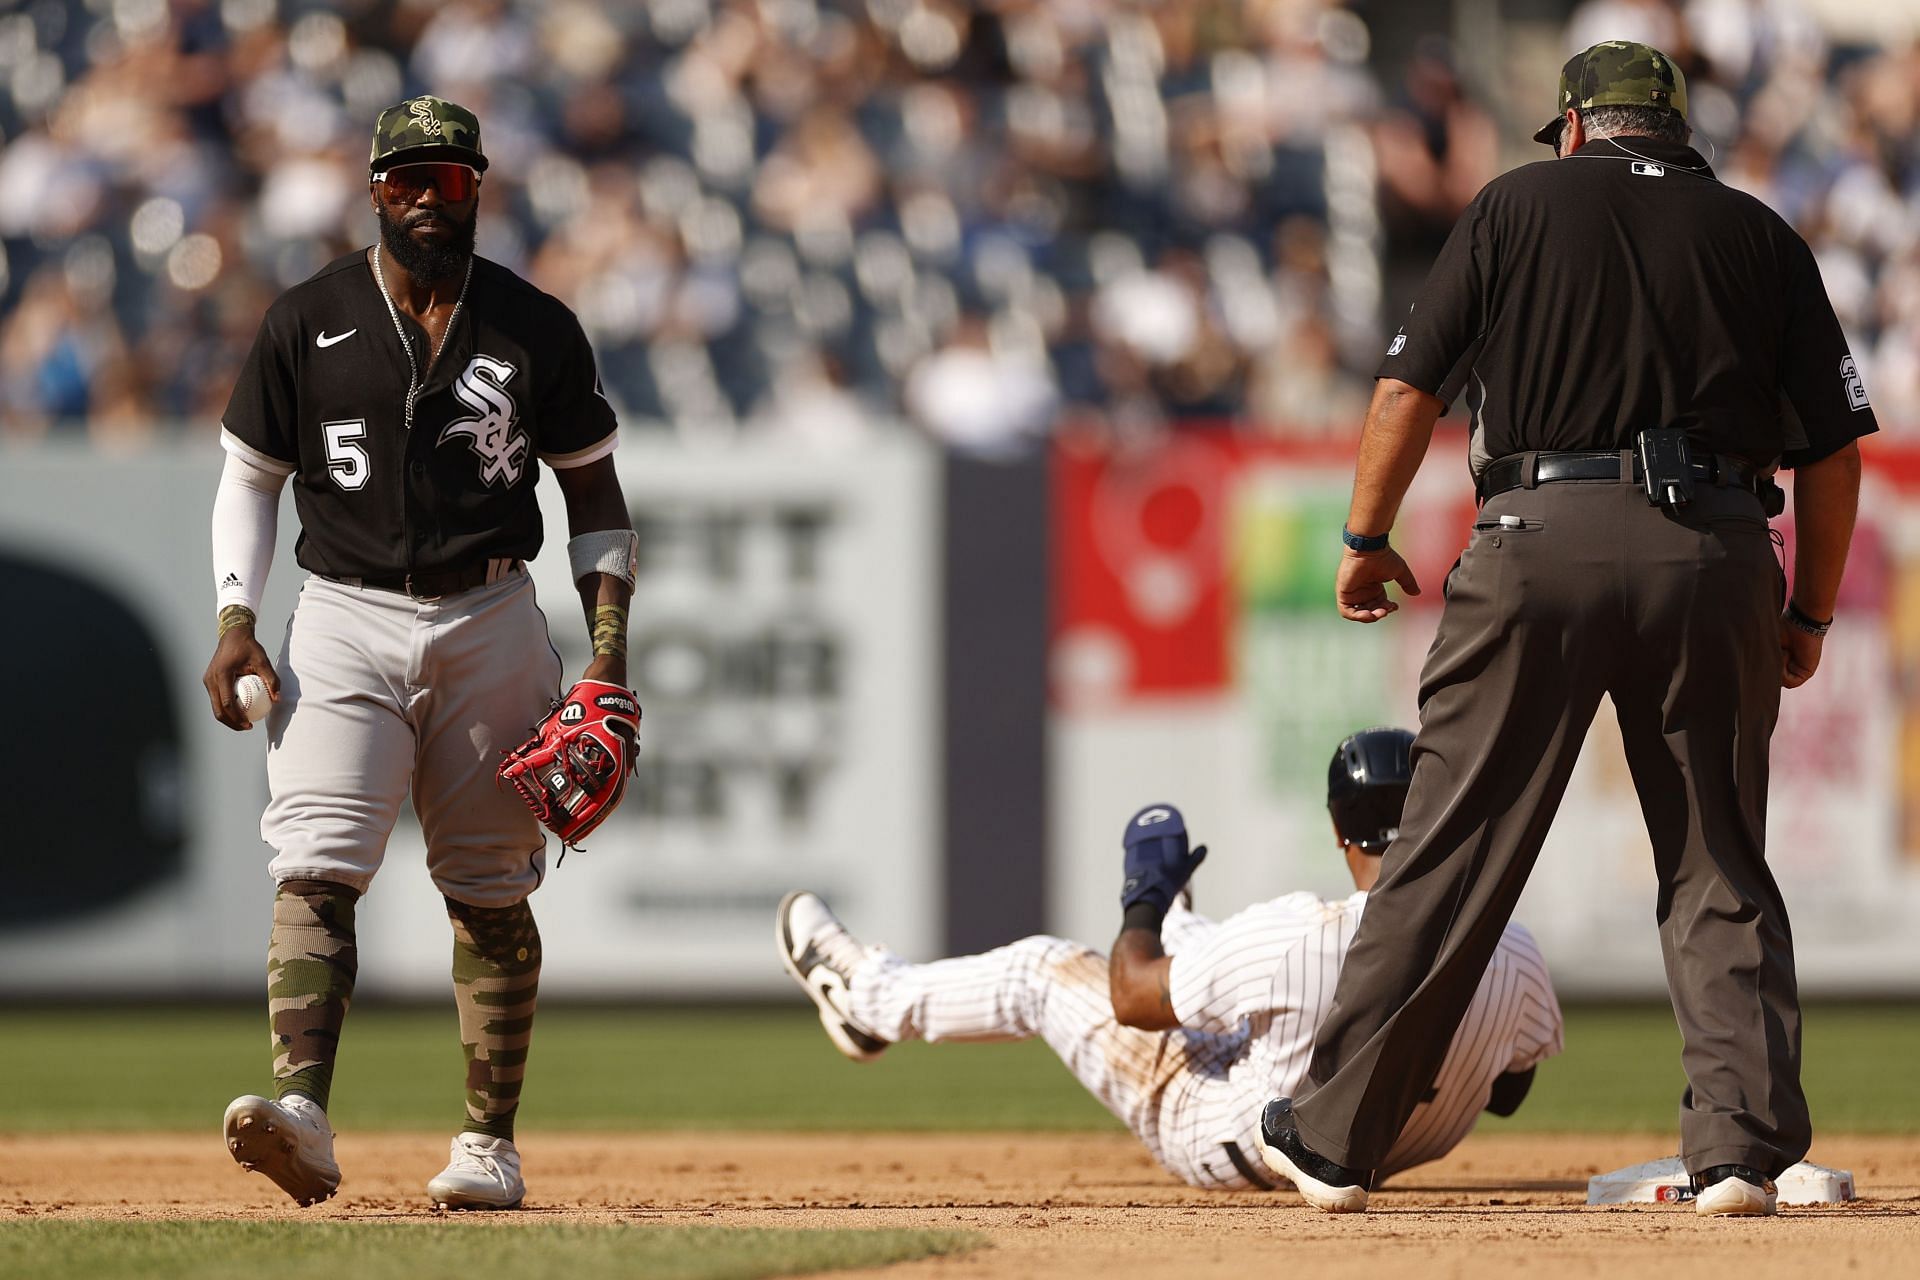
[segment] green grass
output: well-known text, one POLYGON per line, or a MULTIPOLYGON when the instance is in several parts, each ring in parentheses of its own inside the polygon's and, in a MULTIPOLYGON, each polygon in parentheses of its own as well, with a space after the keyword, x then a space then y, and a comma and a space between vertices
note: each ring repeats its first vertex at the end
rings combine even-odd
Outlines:
MULTIPOLYGON (((1075 1083, 1043 1045, 898 1046, 874 1064, 850 1065, 828 1045, 810 1008, 625 1009, 553 1007, 541 1011, 521 1121, 528 1129, 625 1131, 671 1129, 1010 1131, 1114 1130, 1117 1123, 1075 1083)), ((231 1097, 267 1085, 265 1012, 235 1007, 109 1009, 0 1009, 0 1132, 144 1129, 212 1131, 231 1097)), ((1677 1031, 1665 1006, 1569 1008, 1566 1053, 1542 1066, 1531 1096, 1516 1118, 1483 1122, 1493 1131, 1672 1132, 1681 1090, 1677 1031)), ((330 1115, 339 1129, 452 1129, 462 1114, 461 1061, 453 1010, 357 1008, 350 1017, 330 1115)), ((1920 1014, 1899 1006, 1815 1006, 1806 1013, 1806 1082, 1819 1132, 1920 1133, 1920 1097, 1909 1085, 1920 1054, 1920 1014)))
MULTIPOLYGON (((1508 1121, 1484 1116, 1481 1127, 1490 1132, 1577 1131, 1677 1132, 1679 1101, 1685 1084, 1680 1064, 1680 1038, 1670 1010, 1665 1007, 1625 1006, 1568 1009, 1565 1053, 1542 1065, 1526 1104, 1508 1121)), ((1911 1087, 1920 1053, 1920 1015, 1910 1006, 1811 1005, 1803 1012, 1803 1082, 1812 1110, 1816 1133, 1920 1133, 1920 1099, 1911 1087)))
POLYGON ((516 1280, 578 1280, 582 1276, 643 1275, 653 1280, 738 1280, 880 1266, 907 1260, 967 1252, 982 1242, 969 1233, 914 1231, 777 1230, 643 1226, 489 1226, 459 1222, 400 1224, 249 1222, 226 1221, 139 1223, 36 1221, 0 1225, 0 1275, 32 1276, 39 1280, 123 1276, 154 1280, 339 1280, 434 1280, 438 1277, 508 1276, 516 1280))
MULTIPOLYGON (((903 1044, 872 1064, 850 1064, 830 1046, 811 1007, 698 1010, 570 1008, 541 1009, 519 1123, 529 1129, 608 1130, 706 1129, 996 1131, 1119 1127, 1039 1043, 953 1047, 903 1044)), ((0 1132, 137 1128, 213 1131, 232 1097, 268 1088, 269 1062, 264 1010, 233 1008, 0 1011, 0 1132)), ((329 1115, 338 1130, 455 1128, 463 1114, 463 1062, 451 1003, 446 1010, 355 1008, 348 1017, 329 1115)))

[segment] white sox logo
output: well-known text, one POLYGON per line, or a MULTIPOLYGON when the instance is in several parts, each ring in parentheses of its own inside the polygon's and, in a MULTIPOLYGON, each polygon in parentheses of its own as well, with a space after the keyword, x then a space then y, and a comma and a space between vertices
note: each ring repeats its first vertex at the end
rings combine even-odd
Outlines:
POLYGON ((415 124, 430 137, 439 137, 442 133, 442 123, 435 115, 431 106, 423 101, 415 101, 409 105, 409 113, 414 119, 415 124))
POLYGON ((445 425, 436 443, 442 444, 455 435, 469 436, 471 451, 481 459, 480 477, 490 487, 503 479, 509 486, 519 481, 531 443, 525 433, 517 430, 517 404, 504 388, 517 372, 514 365, 490 356, 476 354, 452 386, 453 395, 477 414, 445 425))

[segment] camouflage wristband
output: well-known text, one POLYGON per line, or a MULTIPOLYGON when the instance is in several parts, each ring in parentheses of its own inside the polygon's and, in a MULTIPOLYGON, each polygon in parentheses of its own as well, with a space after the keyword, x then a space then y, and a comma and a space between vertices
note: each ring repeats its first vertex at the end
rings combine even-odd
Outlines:
POLYGON ((219 611, 217 626, 217 638, 223 637, 228 632, 240 626, 251 628, 256 624, 256 617, 252 610, 243 605, 234 604, 226 606, 219 611))
POLYGON ((628 608, 617 604, 597 604, 592 611, 591 640, 592 652, 595 657, 611 656, 625 660, 628 646, 628 608))

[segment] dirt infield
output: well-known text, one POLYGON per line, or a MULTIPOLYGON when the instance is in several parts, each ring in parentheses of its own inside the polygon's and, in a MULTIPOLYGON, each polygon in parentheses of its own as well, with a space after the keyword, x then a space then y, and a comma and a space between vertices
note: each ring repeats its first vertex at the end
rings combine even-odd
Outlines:
MULTIPOLYGON (((1006 1280, 1011 1277, 1242 1276, 1250 1272, 1397 1280, 1402 1277, 1670 1274, 1736 1274, 1747 1280, 1771 1277, 1911 1275, 1920 1250, 1920 1138, 1837 1137, 1815 1148, 1814 1161, 1855 1171, 1864 1199, 1846 1207, 1788 1209, 1773 1221, 1702 1221, 1685 1207, 1585 1208, 1588 1175, 1665 1154, 1641 1138, 1475 1137, 1444 1161, 1410 1173, 1377 1195, 1375 1213, 1334 1219, 1307 1210, 1291 1193, 1200 1194, 1172 1181, 1125 1136, 830 1136, 725 1134, 612 1135, 532 1134, 523 1137, 531 1189, 527 1211, 490 1220, 802 1227, 924 1227, 979 1230, 993 1246, 964 1257, 902 1264, 885 1273, 959 1280, 1006 1280)), ((347 1179, 339 1199, 303 1215, 263 1179, 236 1170, 210 1135, 0 1136, 0 1216, 128 1219, 297 1216, 343 1220, 387 1220, 426 1214, 421 1187, 444 1160, 445 1135, 343 1135, 337 1149, 347 1179)))

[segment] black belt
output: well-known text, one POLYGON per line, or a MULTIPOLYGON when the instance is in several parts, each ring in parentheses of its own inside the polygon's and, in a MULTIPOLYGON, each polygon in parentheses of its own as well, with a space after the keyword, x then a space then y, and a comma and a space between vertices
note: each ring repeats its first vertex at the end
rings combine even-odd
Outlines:
MULTIPOLYGON (((1642 470, 1638 456, 1631 450, 1614 451, 1555 451, 1507 455, 1489 464, 1477 481, 1477 495, 1483 503, 1493 496, 1512 489, 1562 481, 1606 481, 1641 484, 1642 470), (1630 471, 1623 472, 1622 459, 1630 461, 1630 471), (1532 467, 1532 479, 1527 478, 1529 463, 1532 467)), ((1707 454, 1694 457, 1690 468, 1696 480, 1758 492, 1758 476, 1753 465, 1729 456, 1707 454)))
POLYGON ((432 599, 459 593, 502 579, 521 568, 521 561, 509 558, 493 558, 458 567, 423 573, 359 577, 336 577, 332 580, 351 587, 376 589, 403 593, 414 599, 432 599))

